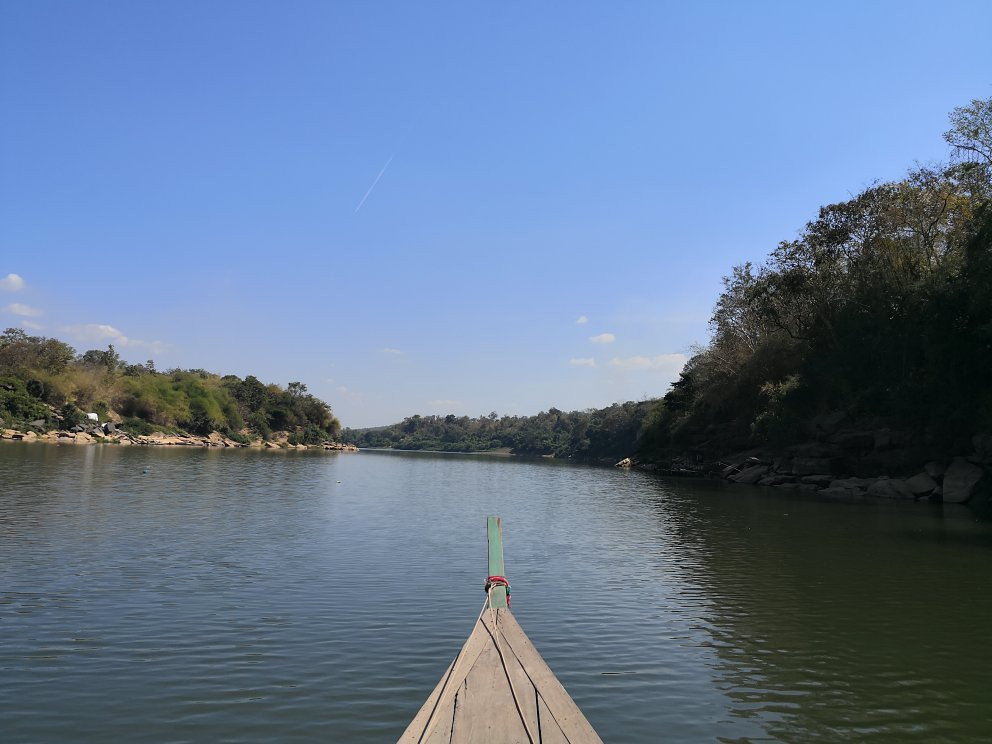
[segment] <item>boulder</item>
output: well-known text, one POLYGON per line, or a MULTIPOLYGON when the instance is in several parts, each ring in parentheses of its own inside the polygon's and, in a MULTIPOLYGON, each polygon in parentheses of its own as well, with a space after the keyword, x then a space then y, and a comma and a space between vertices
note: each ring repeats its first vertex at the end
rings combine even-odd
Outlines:
POLYGON ((741 471, 741 465, 737 464, 731 464, 722 469, 720 473, 721 477, 730 479, 728 478, 741 471))
POLYGON ((906 485, 917 498, 928 495, 934 491, 938 484, 928 473, 922 472, 906 480, 906 485))
POLYGON ((913 493, 902 479, 895 479, 883 477, 879 479, 870 485, 867 490, 867 495, 872 497, 898 499, 913 499, 913 493))
POLYGON ((797 457, 793 459, 792 468, 792 472, 797 475, 830 474, 832 471, 830 458, 804 457, 797 457))
POLYGON ((849 478, 836 479, 832 480, 829 485, 832 487, 861 489, 865 489, 873 483, 876 480, 872 478, 847 477, 849 478))
POLYGON ((794 480, 792 476, 779 475, 766 475, 756 482, 758 486, 776 486, 785 483, 790 483, 794 480))
POLYGON ((38 436, 34 431, 29 431, 24 433, 22 439, 28 441, 32 441, 38 438, 38 436))
POLYGON ((768 465, 759 464, 753 465, 744 469, 735 475, 731 476, 730 480, 738 483, 747 484, 756 484, 768 471, 768 465))
POLYGON ((935 461, 925 463, 924 468, 925 473, 935 480, 941 478, 945 472, 946 468, 942 463, 935 461))
POLYGON ((818 487, 828 487, 833 479, 833 476, 826 474, 819 474, 817 475, 807 475, 800 478, 801 482, 807 484, 811 484, 818 487))
POLYGON ((780 458, 773 459, 772 466, 772 470, 775 472, 791 472, 792 468, 792 458, 780 458))
POLYGON ((971 497, 975 487, 982 478, 983 470, 978 466, 968 462, 964 458, 956 457, 944 474, 943 485, 943 501, 951 503, 964 503, 971 497))
POLYGON ((88 433, 83 432, 81 433, 76 433, 74 437, 74 443, 79 444, 89 444, 93 442, 92 438, 88 433))
POLYGON ((782 483, 775 486, 775 488, 790 489, 805 492, 818 492, 819 488, 813 484, 803 483, 792 481, 794 482, 782 483))
POLYGON ((45 419, 36 419, 38 420, 31 421, 28 425, 34 428, 44 428, 46 424, 45 419))
POLYGON ((615 464, 615 467, 622 468, 629 468, 633 467, 634 463, 630 457, 626 457, 615 464))
POLYGON ((114 422, 108 422, 103 424, 103 429, 104 433, 109 434, 116 432, 116 426, 114 422))
POLYGON ((865 495, 866 489, 873 481, 865 479, 853 478, 836 479, 832 480, 829 485, 821 493, 829 497, 848 496, 855 496, 859 497, 865 495))

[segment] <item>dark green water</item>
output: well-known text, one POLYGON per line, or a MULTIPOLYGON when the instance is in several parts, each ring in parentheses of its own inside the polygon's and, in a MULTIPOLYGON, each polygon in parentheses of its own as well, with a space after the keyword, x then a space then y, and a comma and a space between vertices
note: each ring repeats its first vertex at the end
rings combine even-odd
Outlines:
POLYGON ((556 463, 434 455, 289 453, 4 444, 0 449, 0 740, 12 742, 148 741, 153 742, 278 741, 393 742, 461 647, 481 606, 485 573, 485 516, 501 514, 516 617, 606 742, 705 741, 974 741, 992 739, 992 528, 967 513, 896 504, 847 505, 796 499, 752 489, 556 463))

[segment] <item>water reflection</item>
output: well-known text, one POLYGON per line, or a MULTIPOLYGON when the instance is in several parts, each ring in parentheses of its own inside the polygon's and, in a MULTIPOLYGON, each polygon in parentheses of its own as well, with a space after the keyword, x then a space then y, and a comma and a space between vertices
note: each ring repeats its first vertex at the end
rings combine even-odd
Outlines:
POLYGON ((992 731, 992 712, 983 692, 992 656, 982 636, 992 609, 986 572, 977 568, 989 561, 989 527, 963 511, 944 519, 925 507, 882 504, 849 506, 706 484, 679 483, 677 496, 652 499, 659 521, 673 527, 681 549, 692 555, 690 580, 706 593, 711 647, 721 661, 714 667, 714 683, 732 702, 732 716, 759 720, 768 734, 782 741, 926 740, 992 731))

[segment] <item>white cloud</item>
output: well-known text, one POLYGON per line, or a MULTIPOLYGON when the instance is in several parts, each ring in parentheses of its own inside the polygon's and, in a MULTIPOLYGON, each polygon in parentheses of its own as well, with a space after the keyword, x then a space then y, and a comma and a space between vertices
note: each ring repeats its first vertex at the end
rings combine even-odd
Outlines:
POLYGON ((31 330, 40 331, 45 329, 45 326, 43 324, 28 320, 22 318, 21 323, 22 326, 31 330))
POLYGON ((106 342, 123 347, 138 347, 147 349, 153 353, 163 353, 165 346, 161 341, 147 341, 130 338, 113 326, 105 324, 83 324, 66 327, 62 329, 80 343, 99 343, 106 342))
POLYGON ((634 356, 623 358, 614 358, 609 361, 609 366, 631 370, 653 370, 671 373, 677 373, 684 365, 688 358, 685 354, 675 353, 652 356, 634 356))
POLYGON ((576 324, 583 325, 587 323, 588 321, 588 317, 584 315, 580 315, 575 322, 576 324))
POLYGON ((611 333, 603 333, 598 335, 589 337, 589 341, 598 344, 607 344, 615 342, 615 335, 611 333))
POLYGON ((596 363, 594 358, 572 358, 569 362, 570 365, 580 367, 595 367, 596 363))
POLYGON ((18 275, 10 272, 6 277, 0 279, 0 289, 8 291, 18 291, 24 288, 25 284, 24 279, 18 275))
POLYGON ((13 303, 4 307, 3 310, 10 313, 24 317, 37 317, 43 314, 41 310, 19 303, 13 303))
POLYGON ((117 343, 121 345, 126 345, 128 341, 127 337, 120 331, 112 326, 104 324, 83 324, 79 325, 68 326, 64 330, 78 341, 87 342, 97 342, 107 340, 117 343))
POLYGON ((395 356, 399 356, 404 354, 404 352, 400 350, 393 348, 387 348, 389 347, 381 349, 383 353, 395 356))

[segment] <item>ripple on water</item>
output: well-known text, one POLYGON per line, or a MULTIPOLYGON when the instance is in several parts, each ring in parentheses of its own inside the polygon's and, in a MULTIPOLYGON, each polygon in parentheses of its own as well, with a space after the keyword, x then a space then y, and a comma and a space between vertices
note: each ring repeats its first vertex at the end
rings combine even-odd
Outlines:
POLYGON ((0 703, 7 741, 33 741, 389 741, 401 732, 465 640, 482 602, 485 515, 504 517, 507 564, 518 620, 606 741, 914 741, 978 739, 992 729, 984 688, 992 659, 985 638, 992 601, 984 566, 991 545, 988 526, 897 507, 848 508, 748 490, 555 463, 415 455, 326 456, 322 453, 194 452, 139 449, 0 447, 0 703))

